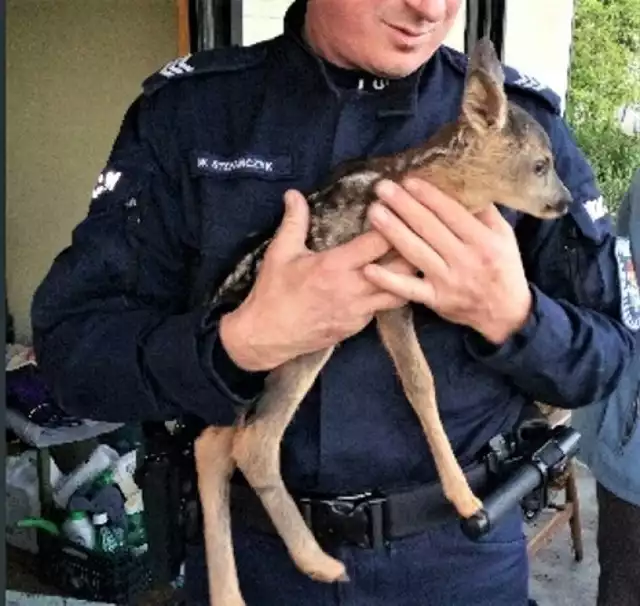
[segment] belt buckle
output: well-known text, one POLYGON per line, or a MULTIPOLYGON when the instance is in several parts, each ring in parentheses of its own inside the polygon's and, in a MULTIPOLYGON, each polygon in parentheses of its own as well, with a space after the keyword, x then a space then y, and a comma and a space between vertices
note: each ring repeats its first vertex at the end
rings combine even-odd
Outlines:
POLYGON ((355 495, 343 496, 332 498, 300 498, 300 503, 303 515, 308 525, 316 537, 321 541, 333 544, 345 543, 355 545, 364 549, 377 549, 385 545, 384 530, 384 505, 386 498, 369 492, 355 495))

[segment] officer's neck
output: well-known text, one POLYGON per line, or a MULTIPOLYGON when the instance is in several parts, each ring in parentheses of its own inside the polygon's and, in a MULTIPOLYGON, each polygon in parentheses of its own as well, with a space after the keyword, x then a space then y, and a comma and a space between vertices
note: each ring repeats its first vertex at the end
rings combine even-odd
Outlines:
POLYGON ((345 90, 355 90, 372 93, 379 92, 386 89, 391 83, 389 79, 380 77, 359 69, 349 69, 338 66, 322 58, 327 75, 337 88, 345 90))
POLYGON ((350 64, 339 55, 330 51, 321 41, 321 36, 316 36, 307 18, 300 32, 303 41, 308 47, 323 63, 328 76, 337 88, 348 90, 357 90, 365 92, 378 92, 387 88, 391 82, 389 78, 369 72, 357 66, 350 64))

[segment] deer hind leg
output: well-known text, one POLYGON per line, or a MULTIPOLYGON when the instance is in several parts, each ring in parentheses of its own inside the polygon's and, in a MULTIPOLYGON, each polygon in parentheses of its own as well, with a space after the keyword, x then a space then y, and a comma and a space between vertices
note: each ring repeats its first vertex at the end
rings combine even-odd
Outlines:
POLYGON ((482 503, 473 493, 454 454, 440 418, 436 401, 435 386, 432 374, 419 343, 415 331, 411 309, 405 307, 400 309, 380 312, 376 315, 378 330, 384 344, 394 362, 406 395, 419 419, 433 455, 445 496, 454 506, 460 515, 466 518, 470 517, 482 508, 482 503))
POLYGON ((198 477, 198 486, 203 514, 205 546, 209 589, 211 606, 246 606, 240 591, 232 543, 229 497, 230 479, 235 467, 232 457, 232 446, 236 427, 207 427, 195 442, 195 458, 198 477))
POLYGON ((271 372, 266 380, 265 390, 258 404, 255 417, 237 430, 233 445, 233 457, 248 482, 257 494, 298 568, 313 579, 328 582, 347 581, 346 571, 343 563, 331 557, 321 549, 284 484, 280 471, 280 444, 285 431, 301 402, 332 353, 333 347, 319 352, 304 355, 288 362, 271 372))

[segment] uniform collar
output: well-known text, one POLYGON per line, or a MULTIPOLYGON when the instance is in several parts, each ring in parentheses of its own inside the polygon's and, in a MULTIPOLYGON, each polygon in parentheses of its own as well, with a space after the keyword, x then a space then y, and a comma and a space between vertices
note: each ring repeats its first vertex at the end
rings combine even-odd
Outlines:
POLYGON ((284 36, 292 40, 311 59, 322 78, 324 82, 333 93, 339 96, 351 94, 368 94, 375 95, 377 99, 377 114, 379 118, 398 117, 408 117, 416 114, 418 105, 420 83, 425 69, 425 64, 405 78, 390 81, 381 90, 375 91, 375 75, 355 70, 347 70, 333 65, 329 65, 312 50, 303 38, 302 33, 306 14, 307 0, 296 0, 286 12, 284 20, 284 36), (361 80, 372 82, 371 86, 365 84, 365 89, 372 89, 367 92, 358 91, 358 84, 361 80), (354 83, 349 91, 349 80, 354 83))

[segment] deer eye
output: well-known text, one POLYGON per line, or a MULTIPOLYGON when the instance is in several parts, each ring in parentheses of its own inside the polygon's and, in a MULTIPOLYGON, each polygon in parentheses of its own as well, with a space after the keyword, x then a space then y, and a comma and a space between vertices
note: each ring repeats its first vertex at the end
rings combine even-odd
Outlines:
POLYGON ((534 167, 534 171, 537 176, 544 176, 548 172, 550 165, 550 160, 547 158, 540 160, 536 163, 534 167))

